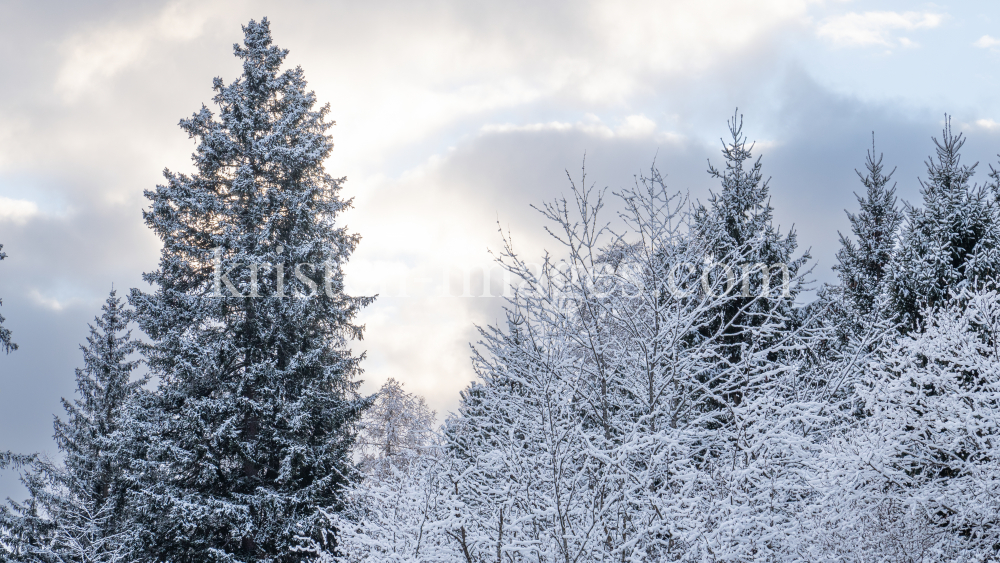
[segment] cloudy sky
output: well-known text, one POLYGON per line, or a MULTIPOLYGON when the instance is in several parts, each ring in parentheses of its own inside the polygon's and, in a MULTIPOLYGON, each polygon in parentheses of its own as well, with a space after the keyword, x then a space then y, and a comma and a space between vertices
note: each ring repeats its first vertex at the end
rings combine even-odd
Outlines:
MULTIPOLYGON (((49 435, 60 397, 70 397, 87 325, 111 288, 141 287, 141 273, 155 268, 160 244, 141 221, 142 191, 156 186, 164 168, 188 172, 193 142, 176 127, 179 119, 210 103, 212 77, 233 80, 241 68, 231 52, 243 22, 268 16, 278 45, 290 49, 289 64, 302 66, 320 100, 331 104, 336 148, 326 166, 332 174, 347 177, 346 191, 356 206, 341 219, 364 238, 348 269, 352 292, 383 295, 365 314, 366 390, 394 376, 443 414, 456 407, 459 390, 473 377, 468 356, 475 326, 498 319, 498 299, 461 296, 461 273, 490 265, 489 249, 499 248, 498 221, 529 257, 550 246, 531 206, 567 192, 566 170, 578 179, 585 154, 589 181, 613 190, 627 185, 655 160, 671 187, 703 200, 713 185, 706 173, 706 158, 719 163, 719 139, 737 106, 771 180, 772 203, 783 230, 795 225, 802 247, 811 247, 818 281, 830 280, 837 238, 860 185, 855 176, 874 133, 904 199, 919 203, 917 180, 947 111, 969 139, 964 158, 980 162, 980 180, 1000 150, 1000 5, 984 2, 854 2, 811 0, 496 2, 445 0, 346 2, 36 2, 0 0, 0 238, 10 258, 0 263, 0 308, 22 349, 0 359, 0 450, 56 452, 49 435)), ((16 474, 0 473, 0 497, 17 493, 16 474)))

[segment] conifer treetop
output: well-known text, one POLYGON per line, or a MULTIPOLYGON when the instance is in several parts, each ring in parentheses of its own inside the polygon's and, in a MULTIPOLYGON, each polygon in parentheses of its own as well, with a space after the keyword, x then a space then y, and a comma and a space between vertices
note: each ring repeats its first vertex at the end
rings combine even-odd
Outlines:
POLYGON ((717 193, 712 190, 707 206, 699 204, 696 209, 695 225, 702 239, 712 247, 715 258, 772 264, 786 263, 793 276, 809 259, 809 252, 794 260, 792 255, 797 247, 797 236, 793 227, 783 236, 773 222, 773 208, 770 203, 769 182, 763 175, 761 157, 753 158, 754 144, 749 142, 743 131, 743 118, 737 111, 727 123, 731 140, 721 139, 725 168, 716 168, 709 160, 707 173, 720 181, 722 190, 717 193))
POLYGON ((709 201, 713 210, 725 221, 725 233, 738 248, 760 231, 769 228, 773 212, 769 198, 769 179, 764 180, 760 155, 754 161, 752 153, 754 146, 743 133, 743 116, 734 113, 733 119, 726 121, 731 137, 730 141, 720 140, 723 144, 722 154, 725 160, 725 168, 721 171, 708 161, 708 172, 712 177, 721 180, 722 190, 719 194, 712 192, 709 201))
MULTIPOLYGON (((140 362, 131 356, 139 349, 128 328, 131 314, 112 290, 90 330, 86 345, 81 346, 85 365, 76 370, 77 396, 73 401, 62 399, 67 418, 54 418, 54 438, 63 459, 54 461, 40 455, 12 457, 12 463, 22 467, 21 480, 30 496, 24 503, 10 502, 8 507, 0 507, 0 560, 5 542, 17 561, 77 561, 114 563, 134 559, 129 557, 129 527, 125 516, 128 491, 124 470, 131 460, 123 456, 118 432, 127 422, 124 413, 147 379, 143 377, 132 379, 132 373, 140 362)), ((0 453, 0 466, 4 465, 4 456, 0 453)))
POLYGON ((937 157, 937 162, 931 156, 925 161, 928 177, 926 181, 918 179, 925 202, 932 202, 934 198, 943 196, 947 193, 967 189, 969 179, 974 175, 978 162, 971 165, 962 165, 960 151, 966 141, 961 132, 954 134, 951 127, 951 116, 946 114, 944 126, 942 132, 942 140, 932 137, 937 157))
MULTIPOLYGON (((11 341, 12 336, 11 331, 3 326, 5 319, 1 314, 0 316, 0 347, 8 354, 13 351, 18 349, 18 345, 11 341)), ((2 251, 4 245, 0 244, 0 261, 6 258, 7 254, 2 251)), ((0 305, 2 305, 2 299, 0 299, 0 305)))
POLYGON ((886 175, 883 163, 884 155, 880 153, 876 160, 875 139, 873 131, 871 150, 866 153, 865 172, 855 171, 866 190, 865 196, 855 194, 860 210, 857 214, 844 210, 850 222, 854 240, 838 231, 842 247, 836 255, 838 262, 833 268, 838 272, 843 287, 856 310, 860 312, 869 312, 877 296, 885 289, 884 285, 890 273, 889 269, 896 243, 899 228, 905 215, 898 207, 895 194, 896 184, 889 185, 895 168, 886 175))
POLYGON ((937 158, 931 157, 926 161, 927 177, 920 180, 923 207, 906 205, 906 219, 898 252, 895 257, 891 287, 894 308, 907 330, 916 328, 920 321, 923 308, 942 305, 953 294, 974 286, 979 286, 1000 274, 1000 213, 994 191, 986 186, 970 182, 978 163, 962 165, 960 151, 966 141, 961 133, 953 134, 950 117, 946 115, 941 140, 933 138, 937 158))
POLYGON ((167 184, 145 194, 153 206, 143 214, 147 223, 168 246, 161 261, 164 275, 150 274, 147 281, 168 286, 176 279, 186 291, 192 282, 210 293, 212 284, 205 284, 214 248, 223 249, 225 259, 235 262, 257 262, 280 253, 295 260, 342 263, 358 243, 358 237, 332 225, 334 216, 352 203, 337 196, 343 180, 328 175, 322 165, 334 146, 327 133, 334 121, 327 121, 328 105, 315 109, 316 95, 308 90, 301 67, 279 71, 288 50, 273 46, 267 18, 244 26, 245 45, 234 45, 234 54, 243 61, 243 74, 227 86, 218 76, 213 82, 218 116, 205 106, 179 124, 198 144, 192 158, 198 172, 194 176, 165 170, 167 184), (317 239, 322 239, 331 250, 316 249, 317 239), (176 269, 175 275, 167 275, 169 269, 176 269))

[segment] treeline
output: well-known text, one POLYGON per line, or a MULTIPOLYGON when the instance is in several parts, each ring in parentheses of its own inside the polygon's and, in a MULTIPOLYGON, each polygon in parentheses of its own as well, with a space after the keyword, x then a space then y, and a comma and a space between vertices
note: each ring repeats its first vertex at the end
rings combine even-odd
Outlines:
MULTIPOLYGON (((205 108, 180 124, 197 142, 195 175, 165 172, 167 182, 146 194, 153 204, 143 217, 164 243, 158 270, 145 275, 154 292, 130 291, 127 306, 112 292, 84 347, 84 368, 77 371, 78 395, 54 426, 62 460, 5 453, 0 465, 19 467, 30 497, 0 509, 0 561, 350 561, 537 562, 636 561, 991 561, 1000 557, 1000 176, 992 167, 982 184, 959 158, 964 141, 947 123, 921 182, 921 205, 902 204, 874 146, 859 177, 864 188, 837 256, 839 283, 822 286, 812 303, 799 304, 810 273, 809 255, 799 253, 795 233, 777 229, 762 168, 734 115, 718 166, 708 166, 719 187, 703 205, 668 187, 655 167, 631 188, 611 193, 571 184, 571 196, 540 207, 556 246, 537 268, 506 239, 497 259, 515 281, 502 325, 481 327, 473 361, 477 377, 440 428, 425 403, 391 380, 372 398, 358 394, 361 357, 350 355, 346 341, 363 333, 353 318, 371 299, 345 296, 341 268, 359 240, 334 222, 350 202, 337 196, 341 183, 321 167, 331 148, 326 105, 318 109, 299 68, 280 71, 286 52, 272 45, 267 19, 244 27, 243 76, 229 85, 215 79, 217 115, 205 108), (149 338, 144 344, 130 336, 132 322, 149 338)), ((9 333, 0 329, 0 343, 12 350, 9 333)))
POLYGON ((670 190, 654 168, 632 188, 614 194, 626 228, 616 232, 602 213, 607 193, 572 185, 572 197, 542 207, 557 244, 538 272, 507 243, 498 260, 519 282, 508 302, 506 325, 483 327, 474 362, 479 379, 464 391, 458 413, 448 418, 435 439, 382 457, 383 468, 348 486, 346 510, 328 515, 340 532, 339 554, 344 561, 820 561, 841 562, 992 561, 1000 557, 1000 308, 996 284, 1000 259, 1000 177, 992 167, 985 184, 971 182, 976 167, 961 164, 962 137, 946 125, 921 184, 922 206, 900 205, 890 176, 873 147, 859 176, 864 189, 837 256, 839 283, 820 287, 818 299, 804 306, 795 305, 808 273, 808 256, 796 255, 795 233, 780 234, 773 225, 768 186, 744 136, 739 118, 733 117, 721 167, 708 169, 721 185, 704 206, 670 190))

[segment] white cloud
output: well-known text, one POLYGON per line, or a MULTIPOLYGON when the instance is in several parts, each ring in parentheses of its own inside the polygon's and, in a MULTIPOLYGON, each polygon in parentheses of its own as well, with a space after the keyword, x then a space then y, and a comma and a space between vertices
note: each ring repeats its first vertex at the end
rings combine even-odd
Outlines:
POLYGON ((992 48, 1000 46, 1000 39, 995 38, 989 35, 984 35, 973 44, 977 47, 986 49, 987 48, 992 48))
POLYGON ((595 35, 601 42, 602 50, 614 59, 615 65, 633 69, 640 65, 651 70, 699 70, 711 65, 720 58, 745 48, 761 40, 770 31, 782 26, 805 21, 808 5, 806 1, 763 0, 750 3, 741 1, 705 2, 664 2, 657 0, 643 0, 634 2, 609 2, 597 4, 592 13, 595 35))
POLYGON ((36 203, 26 200, 22 200, 0 197, 0 222, 4 222, 8 221, 20 224, 25 222, 32 217, 38 214, 38 207, 36 203))
POLYGON ((47 309, 57 312, 64 310, 70 303, 61 301, 55 298, 44 296, 41 292, 36 289, 29 291, 29 295, 35 303, 47 309))
POLYGON ((72 101, 101 81, 109 78, 140 61, 152 42, 159 41, 182 42, 192 40, 200 35, 211 14, 202 5, 178 0, 169 4, 154 17, 145 21, 111 25, 73 36, 64 45, 66 56, 56 78, 56 90, 68 101, 72 101))
POLYGON ((1000 130, 1000 123, 991 118, 984 118, 976 121, 975 124, 977 127, 991 131, 996 131, 1000 130))
POLYGON ((818 36, 825 38, 840 46, 868 46, 877 45, 889 47, 899 46, 910 47, 917 45, 906 37, 895 38, 892 33, 900 30, 909 31, 939 27, 945 15, 927 12, 905 12, 875 11, 877 12, 850 13, 825 19, 817 30, 818 36))
POLYGON ((709 3, 664 2, 657 0, 634 0, 567 4, 538 2, 507 9, 503 3, 478 5, 476 9, 457 9, 447 1, 430 5, 401 3, 390 9, 351 12, 352 29, 332 34, 311 30, 316 47, 310 55, 282 40, 278 24, 283 21, 280 11, 272 14, 279 44, 292 48, 292 59, 301 62, 320 98, 336 100, 336 107, 351 108, 351 115, 337 114, 337 136, 351 141, 339 145, 344 162, 375 162, 385 151, 420 142, 465 120, 492 121, 491 113, 526 107, 548 104, 626 108, 631 97, 654 95, 653 85, 667 77, 682 77, 707 72, 766 45, 784 29, 807 26, 809 0, 725 0, 709 3))
POLYGON ((616 128, 616 135, 624 137, 640 138, 651 137, 656 131, 657 127, 655 122, 644 115, 630 115, 624 119, 623 123, 616 128))
POLYGON ((614 131, 602 124, 596 125, 581 123, 573 123, 554 121, 549 122, 524 124, 520 125, 511 123, 497 124, 487 124, 481 127, 481 133, 541 132, 547 131, 564 132, 579 130, 598 134, 601 136, 612 136, 614 131))
POLYGON ((602 122, 597 116, 588 115, 587 120, 574 123, 555 121, 517 125, 512 123, 496 124, 489 124, 482 126, 480 130, 482 134, 499 133, 528 132, 532 133, 545 132, 581 132, 590 136, 608 139, 615 138, 652 138, 674 140, 681 138, 676 133, 662 132, 657 136, 657 123, 643 114, 626 116, 617 126, 612 127, 602 122))

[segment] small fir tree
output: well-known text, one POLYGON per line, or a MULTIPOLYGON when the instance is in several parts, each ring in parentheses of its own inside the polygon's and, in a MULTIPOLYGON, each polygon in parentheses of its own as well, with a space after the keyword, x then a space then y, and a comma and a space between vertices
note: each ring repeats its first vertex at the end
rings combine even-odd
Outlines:
MULTIPOLYGON (((0 347, 8 354, 18 348, 18 345, 11 340, 12 334, 10 330, 2 325, 5 319, 1 314, 0 317, 0 347)), ((8 256, 2 250, 4 245, 0 244, 0 262, 8 256)), ((0 299, 0 305, 2 305, 2 299, 0 299)))
POLYGON ((130 358, 138 349, 139 343, 131 337, 128 327, 131 313, 123 308, 121 299, 112 291, 90 329, 86 346, 80 346, 84 356, 84 367, 76 369, 77 397, 74 401, 62 400, 67 416, 65 421, 57 417, 54 423, 56 445, 64 457, 60 464, 36 456, 20 460, 28 467, 21 478, 31 497, 24 503, 13 503, 0 516, 0 526, 9 531, 0 542, 12 544, 12 554, 24 561, 114 562, 126 560, 127 528, 124 518, 128 485, 124 474, 127 458, 123 458, 116 438, 124 419, 123 414, 146 380, 131 378, 139 362, 130 358))
POLYGON ((122 459, 116 438, 128 405, 140 392, 147 379, 143 377, 133 379, 132 375, 140 362, 131 358, 139 350, 139 342, 132 338, 128 325, 132 316, 113 289, 102 308, 103 313, 91 327, 86 346, 81 346, 84 356, 84 368, 76 370, 78 399, 72 402, 62 399, 67 421, 56 418, 54 423, 56 444, 65 456, 64 465, 69 480, 67 488, 75 502, 85 509, 82 513, 60 515, 58 525, 62 528, 76 520, 85 520, 87 513, 101 520, 92 542, 96 552, 118 552, 120 547, 107 540, 114 537, 118 541, 124 530, 122 517, 128 488, 124 472, 127 459, 122 459))
POLYGON ((895 193, 895 184, 888 186, 895 169, 887 174, 883 172, 883 154, 875 160, 874 134, 872 150, 866 154, 866 175, 855 170, 866 190, 865 197, 856 195, 861 210, 856 214, 846 212, 850 222, 854 240, 840 233, 841 248, 836 255, 838 263, 834 268, 840 278, 842 290, 847 301, 855 313, 867 314, 875 310, 876 301, 886 288, 899 228, 904 218, 903 212, 898 208, 895 193))
POLYGON ((797 236, 793 229, 783 236, 773 222, 773 208, 770 204, 768 180, 763 178, 761 158, 753 159, 752 146, 742 132, 742 116, 735 115, 728 123, 731 140, 723 143, 723 156, 726 162, 724 169, 718 169, 709 162, 709 174, 721 182, 721 192, 711 194, 707 206, 699 204, 695 211, 694 230, 697 238, 717 263, 727 262, 740 276, 745 265, 750 296, 740 300, 735 300, 720 314, 721 322, 729 327, 734 345, 742 340, 743 328, 761 323, 754 318, 767 318, 773 310, 788 311, 792 300, 799 290, 799 284, 793 282, 788 288, 788 295, 782 296, 777 277, 782 276, 777 270, 770 280, 770 291, 762 292, 765 277, 759 264, 767 267, 784 265, 788 268, 790 280, 797 280, 801 269, 809 259, 809 253, 797 258, 792 257, 797 247, 797 236), (766 294, 768 299, 755 299, 759 294, 766 294), (752 300, 754 307, 746 307, 752 300))
MULTIPOLYGON (((707 259, 703 266, 709 270, 710 278, 722 278, 725 267, 736 277, 736 284, 726 284, 733 298, 719 301, 700 331, 702 336, 716 338, 720 370, 724 371, 748 358, 752 350, 768 347, 782 339, 789 331, 803 323, 794 307, 794 300, 804 284, 805 266, 810 257, 808 251, 796 259, 797 238, 794 228, 783 236, 773 222, 773 209, 770 203, 768 180, 764 179, 760 157, 753 159, 752 146, 742 132, 742 117, 735 114, 728 124, 731 140, 723 142, 724 169, 718 169, 709 162, 709 174, 721 182, 721 192, 711 194, 707 206, 700 204, 694 209, 693 244, 700 245, 707 259)), ((738 404, 742 399, 743 389, 733 388, 723 394, 725 403, 738 404)), ((712 372, 704 377, 705 384, 714 389, 719 378, 712 372)))

